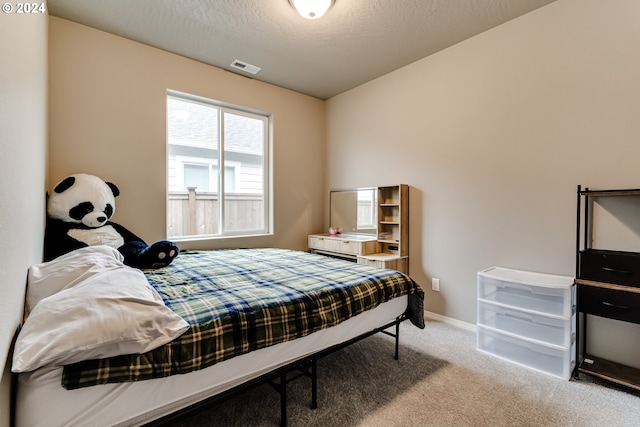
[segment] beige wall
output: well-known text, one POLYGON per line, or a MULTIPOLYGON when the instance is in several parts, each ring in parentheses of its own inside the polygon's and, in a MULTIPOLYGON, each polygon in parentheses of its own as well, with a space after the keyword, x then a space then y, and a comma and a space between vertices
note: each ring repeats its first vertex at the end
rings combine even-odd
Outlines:
POLYGON ((21 318, 28 266, 41 261, 44 224, 44 199, 45 189, 47 112, 46 108, 47 88, 47 15, 20 15, 3 13, 0 17, 0 243, 0 269, 2 276, 0 283, 0 372, 4 372, 0 381, 0 425, 9 426, 9 393, 10 377, 8 373, 11 361, 7 359, 10 344, 21 318))
POLYGON ((113 220, 129 228, 149 243, 165 238, 166 220, 165 206, 166 174, 165 97, 168 88, 272 113, 274 125, 273 162, 274 168, 275 236, 180 243, 181 248, 210 248, 236 246, 273 246, 306 250, 306 236, 322 228, 325 130, 323 101, 251 79, 68 21, 53 17, 50 21, 50 180, 52 185, 69 174, 80 172, 95 174, 118 185, 122 194, 116 201, 116 213, 113 220))
POLYGON ((581 184, 596 188, 637 188, 640 184, 640 61, 637 48, 640 44, 640 3, 636 0, 560 0, 327 101, 327 189, 402 183, 410 184, 410 274, 426 288, 426 310, 474 324, 476 320, 476 272, 493 265, 574 276, 576 185, 581 184), (431 279, 440 278, 440 293, 431 291, 431 279))

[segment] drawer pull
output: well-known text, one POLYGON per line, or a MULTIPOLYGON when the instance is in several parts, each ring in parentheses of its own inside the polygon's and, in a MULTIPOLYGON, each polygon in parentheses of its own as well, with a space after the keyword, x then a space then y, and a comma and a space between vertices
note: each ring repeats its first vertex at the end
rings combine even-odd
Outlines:
POLYGON ((533 322, 533 317, 525 313, 518 313, 507 311, 505 311, 504 316, 506 317, 510 317, 515 319, 522 320, 530 322, 533 322))
POLYGON ((604 271, 615 275, 628 276, 632 275, 632 271, 628 270, 624 270, 611 268, 607 267, 602 267, 602 271, 603 269, 604 271))
POLYGON ((614 308, 623 309, 628 309, 631 307, 620 305, 615 304, 604 301, 601 302, 601 303, 606 306, 614 308))

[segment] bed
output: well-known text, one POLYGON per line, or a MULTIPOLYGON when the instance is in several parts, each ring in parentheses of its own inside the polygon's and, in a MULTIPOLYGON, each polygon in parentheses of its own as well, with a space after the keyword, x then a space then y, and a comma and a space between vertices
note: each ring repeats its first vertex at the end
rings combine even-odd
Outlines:
POLYGON ((17 374, 15 420, 16 426, 96 425, 138 425, 161 422, 196 405, 250 385, 279 379, 283 404, 281 414, 286 424, 286 374, 298 369, 316 381, 315 363, 322 355, 369 335, 408 320, 423 329, 423 292, 413 280, 404 274, 309 253, 275 248, 185 251, 168 267, 143 272, 124 266, 118 252, 106 247, 92 247, 76 251, 51 262, 30 268, 24 322, 16 343, 12 368, 17 374), (62 321, 52 321, 62 311, 62 321))

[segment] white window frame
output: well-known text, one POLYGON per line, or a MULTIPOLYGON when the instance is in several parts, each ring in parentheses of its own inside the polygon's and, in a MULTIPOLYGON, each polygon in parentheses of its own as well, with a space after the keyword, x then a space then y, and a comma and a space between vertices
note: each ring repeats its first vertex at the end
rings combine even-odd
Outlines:
MULTIPOLYGON (((183 241, 243 237, 257 235, 273 235, 273 178, 272 173, 273 127, 273 118, 271 114, 261 111, 213 100, 199 96, 173 90, 167 90, 166 99, 171 97, 211 106, 219 109, 219 159, 213 160, 212 164, 218 166, 219 178, 219 215, 218 234, 212 235, 190 235, 170 237, 175 241, 183 241), (225 167, 234 167, 234 176, 236 180, 236 190, 240 188, 241 168, 240 162, 233 161, 225 162, 224 155, 224 122, 222 118, 225 112, 249 117, 263 121, 264 125, 263 133, 264 137, 262 154, 264 211, 263 228, 258 230, 238 231, 229 232, 224 229, 225 221, 224 173, 219 171, 224 171, 225 167), (221 168, 217 163, 221 163, 221 168)), ((184 156, 176 156, 177 183, 184 188, 184 163, 201 164, 206 164, 203 158, 184 156)), ((167 177, 166 192, 168 198, 169 190, 168 172, 169 174, 169 162, 167 158, 167 177)), ((196 146, 202 144, 179 144, 196 146)), ((169 144, 167 131, 167 145, 169 144)))

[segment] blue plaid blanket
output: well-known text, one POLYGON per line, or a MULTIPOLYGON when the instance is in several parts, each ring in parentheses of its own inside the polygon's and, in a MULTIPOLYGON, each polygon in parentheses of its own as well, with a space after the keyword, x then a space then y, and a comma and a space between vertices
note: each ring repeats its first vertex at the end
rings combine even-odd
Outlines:
POLYGON ((406 313, 414 324, 424 328, 422 305, 424 294, 418 285, 407 276, 396 271, 381 269, 299 251, 269 248, 265 249, 236 249, 183 252, 169 267, 145 271, 146 278, 162 297, 165 304, 189 323, 190 327, 183 335, 170 343, 149 352, 81 362, 63 367, 62 387, 73 389, 105 383, 136 381, 195 371, 241 354, 305 336, 319 330, 333 326, 393 298, 409 294, 411 301, 406 313))

